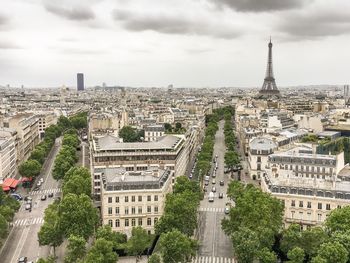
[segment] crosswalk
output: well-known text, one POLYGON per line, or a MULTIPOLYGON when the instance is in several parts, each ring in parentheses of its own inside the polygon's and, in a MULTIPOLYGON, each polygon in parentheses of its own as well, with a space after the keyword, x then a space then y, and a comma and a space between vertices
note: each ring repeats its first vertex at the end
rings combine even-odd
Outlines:
POLYGON ((213 212, 222 213, 224 212, 224 208, 214 208, 216 207, 202 208, 203 207, 199 208, 199 212, 213 212))
POLYGON ((41 216, 40 218, 35 218, 29 219, 31 218, 20 219, 16 220, 13 224, 14 227, 18 227, 30 225, 41 224, 45 221, 44 220, 41 216))
POLYGON ((220 257, 200 256, 197 257, 192 259, 192 263, 234 263, 234 259, 230 258, 220 257))
POLYGON ((47 189, 35 191, 30 192, 29 195, 37 195, 42 194, 57 193, 61 192, 61 189, 59 188, 54 188, 52 189, 47 189))

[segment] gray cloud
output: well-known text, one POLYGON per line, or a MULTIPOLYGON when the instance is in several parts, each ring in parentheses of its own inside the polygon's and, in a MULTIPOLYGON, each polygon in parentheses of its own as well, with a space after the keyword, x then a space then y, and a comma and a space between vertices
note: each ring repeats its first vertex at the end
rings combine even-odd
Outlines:
POLYGON ((3 29, 8 26, 9 22, 9 20, 10 20, 8 16, 5 15, 0 13, 0 30, 3 29))
POLYGON ((187 17, 184 14, 180 15, 176 14, 176 15, 160 13, 146 13, 148 14, 135 13, 125 10, 114 10, 112 14, 114 19, 119 22, 121 22, 124 28, 131 31, 141 31, 152 30, 160 33, 171 34, 200 35, 207 36, 211 36, 219 38, 230 39, 235 38, 241 35, 241 31, 231 24, 219 24, 211 22, 206 18, 202 17, 187 17))
POLYGON ((95 15, 93 11, 89 8, 85 6, 80 5, 76 6, 62 6, 65 4, 57 4, 49 2, 45 2, 44 6, 47 11, 70 20, 79 20, 77 21, 84 20, 91 20, 95 18, 95 15))
POLYGON ((287 37, 287 39, 291 40, 318 39, 329 36, 336 36, 350 33, 350 12, 346 11, 338 10, 327 9, 325 10, 315 10, 312 12, 292 12, 283 17, 277 27, 278 30, 287 37))
POLYGON ((286 10, 295 8, 299 8, 303 6, 312 0, 210 0, 215 4, 221 6, 226 6, 233 9, 237 11, 246 12, 258 12, 275 11, 286 10))

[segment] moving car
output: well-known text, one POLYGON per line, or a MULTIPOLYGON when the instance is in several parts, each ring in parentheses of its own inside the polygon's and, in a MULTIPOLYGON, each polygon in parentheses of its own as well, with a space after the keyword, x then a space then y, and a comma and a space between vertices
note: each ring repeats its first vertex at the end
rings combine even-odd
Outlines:
POLYGON ((31 210, 32 205, 29 203, 28 202, 25 206, 25 210, 31 210))
POLYGON ((229 207, 225 207, 224 213, 227 214, 229 214, 230 208, 229 207))
POLYGON ((53 197, 53 193, 52 192, 48 194, 48 197, 51 198, 53 197))
POLYGON ((212 188, 212 192, 216 193, 214 192, 216 192, 216 189, 214 185, 212 188))
POLYGON ((212 192, 210 192, 208 196, 208 201, 210 202, 214 202, 214 193, 212 192))
POLYGON ((220 181, 220 186, 224 186, 224 181, 220 181))
POLYGON ((214 178, 212 181, 212 184, 216 184, 216 180, 214 178))
POLYGON ((46 200, 47 196, 46 195, 42 195, 41 198, 42 201, 46 200))
POLYGON ((33 191, 37 191, 41 189, 39 188, 41 187, 37 186, 33 189, 33 191))
POLYGON ((223 193, 219 193, 219 199, 223 199, 223 193))
POLYGON ((209 182, 207 181, 205 181, 205 186, 208 186, 209 182))
POLYGON ((18 263, 27 263, 27 257, 21 257, 18 259, 18 263))
POLYGON ((45 181, 44 180, 43 178, 40 178, 40 182, 41 184, 45 181))

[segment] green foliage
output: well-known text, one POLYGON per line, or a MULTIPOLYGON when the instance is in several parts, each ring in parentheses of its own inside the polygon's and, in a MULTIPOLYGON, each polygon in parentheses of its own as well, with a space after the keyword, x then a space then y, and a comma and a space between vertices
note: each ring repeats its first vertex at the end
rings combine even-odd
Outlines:
POLYGON ((77 135, 75 134, 66 134, 63 136, 62 145, 66 145, 70 146, 74 148, 78 147, 80 143, 80 141, 77 135))
POLYGON ((268 249, 269 248, 264 247, 260 252, 259 250, 258 257, 261 263, 276 263, 277 261, 277 255, 273 252, 268 249))
POLYGON ((234 232, 231 237, 236 257, 240 263, 251 263, 257 257, 259 250, 259 245, 260 247, 258 235, 253 231, 246 227, 243 227, 239 230, 234 232))
POLYGON ((346 207, 336 209, 331 212, 327 218, 325 222, 325 225, 328 231, 331 233, 338 231, 342 232, 346 232, 350 231, 350 206, 346 206, 346 207))
POLYGON ((113 243, 102 238, 98 238, 95 242, 94 244, 89 251, 84 261, 84 263, 116 263, 118 259, 118 255, 113 251, 113 243))
POLYGON ((173 187, 173 193, 176 194, 180 194, 186 192, 186 191, 194 193, 197 193, 200 199, 200 187, 198 182, 193 180, 188 180, 190 179, 186 176, 180 176, 176 178, 176 181, 173 187))
POLYGON ((40 147, 37 146, 31 153, 30 157, 28 158, 31 160, 35 160, 41 164, 41 166, 44 162, 46 155, 47 155, 46 148, 42 147, 38 146, 40 147))
POLYGON ((27 160, 19 166, 19 173, 24 177, 35 177, 39 175, 42 167, 40 163, 36 160, 27 160))
POLYGON ((74 263, 84 258, 86 254, 86 241, 83 237, 79 236, 71 235, 68 239, 67 251, 64 260, 65 263, 74 263))
POLYGON ((133 227, 132 231, 132 235, 128 241, 127 244, 127 251, 129 255, 136 256, 138 259, 142 254, 151 244, 151 237, 152 236, 148 235, 147 231, 140 226, 136 227, 133 227))
POLYGON ((90 197, 91 195, 91 177, 85 178, 79 174, 74 174, 74 175, 70 177, 70 179, 64 182, 63 191, 63 195, 66 195, 70 193, 73 193, 77 195, 84 194, 90 197))
POLYGON ((124 126, 119 132, 119 137, 123 139, 124 142, 137 142, 141 141, 142 133, 138 131, 130 126, 124 126))
POLYGON ((225 164, 227 167, 231 167, 231 168, 236 166, 240 163, 240 159, 238 154, 236 153, 238 152, 232 151, 227 151, 225 154, 224 158, 225 164))
POLYGON ((160 248, 160 252, 162 256, 164 262, 170 263, 185 262, 189 262, 195 255, 196 250, 198 246, 197 241, 194 240, 177 230, 172 231, 167 233, 162 234, 159 242, 160 248))
POLYGON ((302 248, 298 247, 294 247, 293 249, 289 250, 287 255, 290 261, 288 262, 293 263, 302 263, 304 262, 305 254, 304 250, 302 248))
POLYGON ((0 238, 3 238, 7 236, 8 232, 8 226, 6 218, 1 214, 0 215, 0 238))
POLYGON ((78 130, 80 129, 87 128, 87 116, 81 116, 83 117, 78 116, 74 116, 70 118, 70 121, 73 127, 78 130))
POLYGON ((83 194, 78 196, 74 194, 70 193, 64 196, 59 206, 60 227, 62 230, 63 235, 67 238, 71 235, 81 236, 87 239, 93 234, 98 222, 98 217, 96 208, 93 205, 91 200, 87 195, 83 194))
POLYGON ((54 256, 50 256, 46 259, 42 258, 40 258, 35 262, 40 263, 55 263, 56 261, 55 262, 55 258, 54 256))
POLYGON ((161 257, 157 254, 152 254, 148 259, 148 263, 161 263, 161 257))
POLYGON ((54 179, 58 180, 63 179, 65 175, 75 164, 77 160, 76 150, 75 147, 67 146, 69 145, 64 145, 56 157, 52 174, 54 179))
POLYGON ((97 229, 96 238, 97 239, 103 238, 104 239, 113 243, 113 249, 120 249, 122 244, 126 244, 127 240, 127 236, 125 234, 118 232, 112 231, 112 229, 109 225, 106 225, 102 226, 97 229))
POLYGON ((318 138, 317 135, 313 134, 307 134, 309 135, 305 135, 301 140, 301 142, 305 143, 310 142, 316 143, 318 142, 318 138))
POLYGON ((317 259, 315 260, 325 260, 325 262, 330 263, 346 263, 349 255, 347 250, 344 247, 344 246, 337 242, 326 242, 321 245, 318 252, 317 259))
POLYGON ((327 154, 331 151, 331 154, 337 154, 343 151, 344 151, 344 162, 346 163, 350 163, 350 138, 348 137, 340 137, 335 140, 331 141, 329 141, 323 140, 320 145, 318 145, 317 149, 317 153, 322 154, 327 154))

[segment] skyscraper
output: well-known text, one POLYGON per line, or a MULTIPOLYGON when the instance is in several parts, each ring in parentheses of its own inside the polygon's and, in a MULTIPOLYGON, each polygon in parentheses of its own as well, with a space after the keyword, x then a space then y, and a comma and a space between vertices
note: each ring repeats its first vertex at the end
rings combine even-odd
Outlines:
POLYGON ((272 46, 271 37, 268 46, 269 50, 268 51, 268 59, 266 71, 266 75, 265 76, 263 85, 259 93, 262 97, 279 96, 280 94, 279 90, 278 90, 276 85, 274 76, 273 72, 272 55, 272 46))
POLYGON ((77 73, 77 90, 80 91, 84 91, 84 74, 82 73, 77 73))

